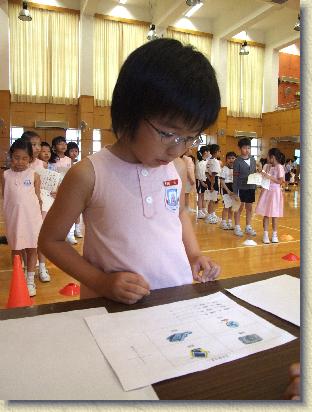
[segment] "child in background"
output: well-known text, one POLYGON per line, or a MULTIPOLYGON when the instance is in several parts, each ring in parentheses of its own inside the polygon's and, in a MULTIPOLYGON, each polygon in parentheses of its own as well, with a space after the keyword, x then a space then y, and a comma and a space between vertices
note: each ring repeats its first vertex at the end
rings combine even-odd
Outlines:
POLYGON ((237 236, 243 236, 244 234, 240 226, 240 216, 245 206, 246 212, 246 224, 245 233, 248 235, 256 236, 256 231, 251 227, 252 211, 252 205, 255 201, 255 195, 256 185, 247 184, 248 176, 256 172, 256 162, 253 156, 250 156, 251 148, 251 141, 247 138, 243 138, 238 141, 238 146, 240 150, 240 155, 235 160, 233 166, 233 191, 236 196, 236 199, 241 201, 241 205, 238 211, 234 213, 235 225, 234 234, 237 236))
POLYGON ((272 243, 278 243, 277 228, 277 218, 283 216, 283 194, 281 190, 281 186, 284 181, 285 175, 284 168, 285 158, 284 154, 280 152, 280 150, 276 148, 271 148, 268 153, 268 162, 264 167, 262 172, 265 178, 270 180, 270 185, 269 190, 263 189, 261 191, 255 211, 255 213, 263 216, 263 227, 264 231, 263 238, 263 243, 268 244, 270 243, 268 232, 269 222, 269 218, 272 217, 272 227, 273 231, 272 236, 272 243))
POLYGON ((184 163, 179 157, 190 147, 196 146, 201 142, 200 133, 216 120, 220 107, 220 96, 214 70, 203 54, 175 40, 162 38, 144 44, 129 55, 122 67, 114 89, 111 108, 112 124, 117 140, 109 149, 105 148, 75 164, 64 178, 55 201, 43 225, 39 243, 49 258, 59 267, 81 282, 81 298, 100 296, 128 304, 134 303, 149 294, 150 290, 193 283, 193 279, 203 282, 214 280, 220 271, 220 267, 201 254, 188 214, 184 208, 184 190, 186 175, 184 163), (86 229, 83 256, 64 241, 66 233, 82 211, 86 229))
POLYGON ((8 243, 12 251, 12 259, 16 254, 22 256, 22 251, 25 250, 27 257, 27 273, 26 275, 27 285, 30 296, 36 296, 36 288, 34 280, 37 255, 37 244, 39 232, 42 224, 40 191, 40 178, 36 172, 29 166, 33 156, 31 144, 23 139, 17 139, 10 148, 11 164, 11 169, 6 170, 3 175, 2 187, 4 200, 3 207, 6 232, 8 243))
MULTIPOLYGON (((25 131, 21 137, 21 139, 28 142, 32 145, 33 157, 30 163, 30 167, 34 170, 40 175, 40 171, 42 171, 46 166, 45 162, 39 158, 41 151, 41 141, 40 137, 36 132, 30 131, 25 131)), ((46 261, 45 256, 41 253, 39 249, 37 251, 38 253, 39 269, 38 271, 40 280, 43 282, 50 282, 50 276, 46 267, 46 261)), ((28 269, 28 264, 26 259, 24 259, 25 265, 27 262, 27 271, 28 269)))
POLYGON ((41 142, 41 151, 38 158, 44 162, 44 167, 50 170, 56 171, 56 167, 55 163, 50 163, 50 160, 52 156, 52 150, 50 145, 46 142, 41 142))
POLYGON ((195 212, 197 211, 191 208, 190 207, 190 193, 192 192, 196 182, 195 177, 195 166, 191 156, 191 149, 187 149, 189 150, 182 156, 183 161, 184 160, 187 173, 187 177, 185 189, 185 206, 188 212, 195 212))
POLYGON ((198 196, 197 205, 198 203, 198 210, 197 219, 205 219, 208 212, 204 206, 204 193, 208 188, 206 180, 207 179, 206 174, 206 168, 207 160, 209 156, 209 150, 207 146, 202 146, 197 153, 197 160, 195 169, 196 183, 196 188, 198 196))
POLYGON ((56 136, 52 141, 52 155, 50 161, 51 163, 55 163, 57 169, 60 168, 64 169, 68 169, 71 167, 72 163, 71 159, 67 156, 66 157, 65 153, 67 149, 67 145, 65 137, 61 136, 56 136))
POLYGON ((35 170, 42 168, 44 168, 44 164, 42 160, 39 159, 39 155, 41 151, 41 143, 40 136, 35 132, 31 131, 27 131, 22 134, 21 139, 31 143, 32 147, 33 155, 32 161, 30 163, 30 167, 34 169, 35 170))
POLYGON ((67 149, 65 153, 65 156, 69 157, 71 159, 72 163, 72 165, 78 161, 79 151, 79 146, 74 142, 70 142, 68 143, 67 144, 67 149))
POLYGON ((220 226, 221 229, 226 230, 233 230, 234 228, 232 224, 232 214, 233 216, 232 207, 232 196, 234 195, 233 190, 233 165, 237 155, 233 152, 228 152, 226 155, 226 165, 222 168, 220 178, 222 194, 223 198, 224 206, 222 213, 222 220, 220 226), (228 223, 226 222, 228 218, 228 223))
POLYGON ((207 162, 206 168, 207 182, 207 187, 208 185, 207 191, 209 203, 208 206, 208 215, 204 221, 211 224, 217 224, 219 220, 215 213, 217 198, 219 190, 219 186, 218 179, 221 172, 220 161, 216 158, 218 158, 221 152, 220 150, 220 146, 216 144, 212 144, 210 147, 210 151, 211 157, 207 162))
POLYGON ((292 166, 292 161, 291 159, 287 159, 284 167, 285 175, 285 191, 290 191, 289 185, 291 176, 292 166))
MULTIPOLYGON (((67 149, 65 153, 65 156, 69 157, 71 159, 72 165, 76 162, 78 161, 79 152, 79 148, 77 144, 74 142, 69 142, 67 145, 67 149)), ((82 235, 80 223, 81 218, 80 215, 75 223, 74 232, 74 237, 81 238, 83 238, 83 235, 82 235)), ((71 235, 68 236, 71 237, 71 235)))
MULTIPOLYGON (((60 172, 63 178, 72 165, 72 159, 65 155, 67 147, 66 139, 62 136, 56 136, 52 141, 52 157, 51 155, 50 163, 54 164, 56 168, 56 171, 60 172)), ((74 234, 75 230, 75 224, 70 229, 66 237, 66 241, 73 245, 78 243, 76 239, 74 234)))

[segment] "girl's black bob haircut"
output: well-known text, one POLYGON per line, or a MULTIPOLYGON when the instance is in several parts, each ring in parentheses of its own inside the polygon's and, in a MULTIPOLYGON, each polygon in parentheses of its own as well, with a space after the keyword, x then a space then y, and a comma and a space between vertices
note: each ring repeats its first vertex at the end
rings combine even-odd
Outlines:
POLYGON ((184 122, 185 128, 199 132, 205 129, 216 120, 220 109, 220 94, 214 70, 210 63, 205 56, 190 45, 184 46, 178 40, 163 38, 151 41, 138 48, 128 56, 121 69, 113 92, 111 109, 112 123, 113 130, 117 137, 125 136, 133 138, 140 122, 146 118, 153 118, 184 122))
POLYGON ((24 138, 18 138, 20 139, 16 139, 9 149, 10 157, 11 159, 13 154, 16 150, 22 150, 26 151, 32 161, 33 157, 33 152, 31 143, 24 138))
POLYGON ((66 144, 66 138, 62 136, 58 136, 54 138, 53 139, 51 143, 52 147, 54 147, 58 144, 62 142, 65 142, 66 144))

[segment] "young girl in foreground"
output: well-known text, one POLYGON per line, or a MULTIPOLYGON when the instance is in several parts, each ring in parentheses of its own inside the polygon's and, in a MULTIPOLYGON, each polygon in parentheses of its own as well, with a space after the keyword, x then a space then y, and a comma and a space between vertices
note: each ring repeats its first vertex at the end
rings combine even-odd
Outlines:
POLYGON ((284 167, 282 166, 285 162, 285 156, 276 147, 269 150, 267 158, 268 162, 264 167, 262 172, 265 178, 270 179, 270 185, 269 190, 262 189, 255 211, 255 213, 263 216, 263 227, 264 231, 263 238, 263 243, 268 244, 270 243, 268 232, 269 224, 269 218, 272 217, 272 227, 273 231, 271 239, 273 243, 278 243, 277 228, 277 218, 283 216, 283 194, 281 190, 281 185, 284 181, 285 177, 284 167))
POLYGON ((200 144, 200 133, 216 120, 220 107, 220 95, 213 68, 201 53, 172 39, 158 39, 141 46, 129 56, 122 67, 114 90, 111 109, 112 126, 117 138, 116 143, 84 159, 69 170, 60 187, 57 198, 45 220, 40 236, 39 244, 52 262, 81 282, 81 298, 102 296, 128 304, 134 303, 155 289, 193 283, 193 279, 203 282, 216 279, 221 269, 206 256, 202 256, 187 213, 183 208, 186 171, 182 160, 178 158, 190 147, 200 144), (86 225, 83 258, 64 240, 69 229, 82 211, 86 225))
POLYGON ((40 178, 34 170, 29 166, 33 156, 31 144, 23 139, 17 139, 10 148, 11 168, 5 171, 3 177, 3 192, 4 202, 3 207, 6 232, 8 243, 12 251, 12 258, 16 255, 22 256, 22 252, 25 248, 27 257, 27 285, 30 296, 36 295, 36 289, 34 280, 37 255, 37 245, 38 237, 42 222, 41 210, 40 205, 41 201, 40 196, 40 178))

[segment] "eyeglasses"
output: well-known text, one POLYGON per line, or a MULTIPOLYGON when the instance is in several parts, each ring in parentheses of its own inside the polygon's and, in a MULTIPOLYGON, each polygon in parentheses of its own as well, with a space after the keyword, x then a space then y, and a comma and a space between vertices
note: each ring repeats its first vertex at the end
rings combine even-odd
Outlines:
POLYGON ((182 137, 172 132, 166 132, 159 129, 155 126, 147 119, 145 118, 146 122, 158 133, 161 139, 161 142, 166 145, 177 145, 183 143, 185 144, 185 147, 195 147, 202 143, 203 141, 201 137, 200 133, 197 135, 193 137, 190 136, 186 137, 182 137))

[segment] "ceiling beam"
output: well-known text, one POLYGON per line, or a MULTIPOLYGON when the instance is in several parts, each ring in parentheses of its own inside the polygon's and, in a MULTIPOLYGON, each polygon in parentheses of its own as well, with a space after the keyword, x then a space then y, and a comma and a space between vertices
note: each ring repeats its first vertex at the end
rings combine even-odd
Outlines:
POLYGON ((271 4, 265 4, 248 14, 244 15, 244 9, 237 9, 236 15, 231 14, 231 21, 236 23, 229 25, 228 14, 225 14, 214 22, 213 26, 213 30, 214 36, 219 37, 222 39, 229 39, 241 31, 248 30, 249 27, 262 20, 269 15, 278 8, 281 7, 271 4))
POLYGON ((164 1, 160 2, 156 2, 155 7, 153 11, 153 17, 152 15, 153 22, 156 26, 164 29, 174 24, 176 20, 182 18, 184 14, 190 7, 186 5, 185 0, 176 0, 172 2, 164 1))
POLYGON ((93 16, 97 11, 97 8, 100 0, 80 0, 80 6, 81 14, 93 16))

